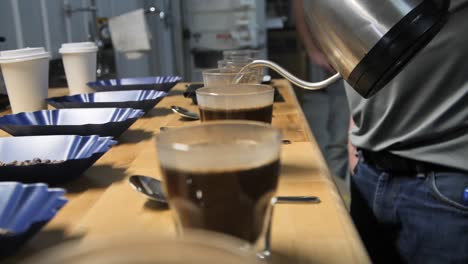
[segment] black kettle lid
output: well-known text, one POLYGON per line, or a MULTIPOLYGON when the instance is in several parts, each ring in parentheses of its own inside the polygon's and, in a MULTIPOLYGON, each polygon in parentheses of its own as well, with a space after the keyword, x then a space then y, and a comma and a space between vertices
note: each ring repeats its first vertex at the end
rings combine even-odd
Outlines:
POLYGON ((448 19, 450 0, 425 0, 402 19, 388 32, 380 40, 366 55, 353 70, 346 81, 362 96, 368 98, 374 95, 396 76, 413 57, 429 43, 440 30, 448 19))

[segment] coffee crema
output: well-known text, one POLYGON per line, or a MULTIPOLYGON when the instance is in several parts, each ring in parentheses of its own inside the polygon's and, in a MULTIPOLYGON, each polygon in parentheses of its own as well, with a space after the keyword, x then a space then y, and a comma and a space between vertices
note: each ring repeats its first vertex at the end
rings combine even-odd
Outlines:
POLYGON ((243 239, 252 243, 256 242, 263 230, 271 200, 274 195, 278 182, 280 163, 278 159, 272 162, 255 168, 224 171, 209 171, 203 172, 178 170, 173 168, 162 167, 170 205, 176 210, 181 225, 185 228, 193 228, 204 229, 227 234, 243 239))
POLYGON ((203 121, 226 120, 246 120, 263 122, 267 123, 271 123, 272 119, 273 105, 269 105, 262 107, 255 108, 235 109, 218 109, 202 107, 199 107, 201 120, 203 121))

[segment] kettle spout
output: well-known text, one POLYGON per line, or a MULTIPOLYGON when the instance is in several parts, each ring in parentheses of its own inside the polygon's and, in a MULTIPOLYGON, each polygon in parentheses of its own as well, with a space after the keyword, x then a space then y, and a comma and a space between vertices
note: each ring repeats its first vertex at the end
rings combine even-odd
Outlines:
POLYGON ((318 90, 323 89, 329 86, 342 78, 342 76, 338 73, 337 73, 329 78, 319 82, 307 82, 298 78, 290 73, 286 70, 277 64, 271 61, 265 60, 255 60, 248 64, 239 71, 242 72, 248 69, 263 67, 266 67, 276 72, 295 85, 304 89, 311 90, 318 90))

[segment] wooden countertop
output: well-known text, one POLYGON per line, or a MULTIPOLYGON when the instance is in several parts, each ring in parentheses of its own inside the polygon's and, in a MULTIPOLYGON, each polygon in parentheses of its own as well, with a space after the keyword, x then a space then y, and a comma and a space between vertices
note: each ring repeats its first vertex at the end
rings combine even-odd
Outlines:
MULTIPOLYGON (((162 234, 174 235, 175 231, 170 211, 156 208, 141 195, 135 192, 127 183, 127 178, 134 174, 146 175, 161 179, 153 139, 163 125, 168 127, 198 124, 200 121, 183 121, 170 111, 170 105, 178 105, 196 111, 198 107, 182 96, 186 84, 181 83, 174 88, 171 93, 120 137, 118 145, 114 147, 89 169, 79 179, 61 186, 68 190, 67 198, 71 200, 45 228, 26 244, 11 260, 17 261, 23 257, 68 240, 79 239, 83 241, 102 236, 111 236, 124 231, 152 231, 162 234)), ((318 204, 302 205, 278 205, 274 211, 272 231, 272 247, 274 254, 273 263, 371 263, 327 168, 324 160, 308 126, 291 86, 287 81, 278 80, 273 83, 284 97, 286 102, 275 103, 273 125, 282 130, 284 138, 293 142, 289 145, 283 145, 282 156, 282 171, 277 195, 312 195, 319 196, 322 202, 318 204)), ((64 95, 67 89, 50 89, 50 96, 64 95)), ((8 136, 2 130, 0 136, 8 136)))

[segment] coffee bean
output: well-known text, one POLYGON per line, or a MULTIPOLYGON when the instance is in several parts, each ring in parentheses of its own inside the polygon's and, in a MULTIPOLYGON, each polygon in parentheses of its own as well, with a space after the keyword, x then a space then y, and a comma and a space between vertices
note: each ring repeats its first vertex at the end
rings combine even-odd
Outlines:
POLYGON ((57 164, 65 162, 62 160, 50 160, 48 159, 42 160, 39 158, 35 158, 31 160, 29 160, 19 161, 15 160, 11 162, 1 162, 0 160, 0 166, 28 166, 42 164, 57 164))

